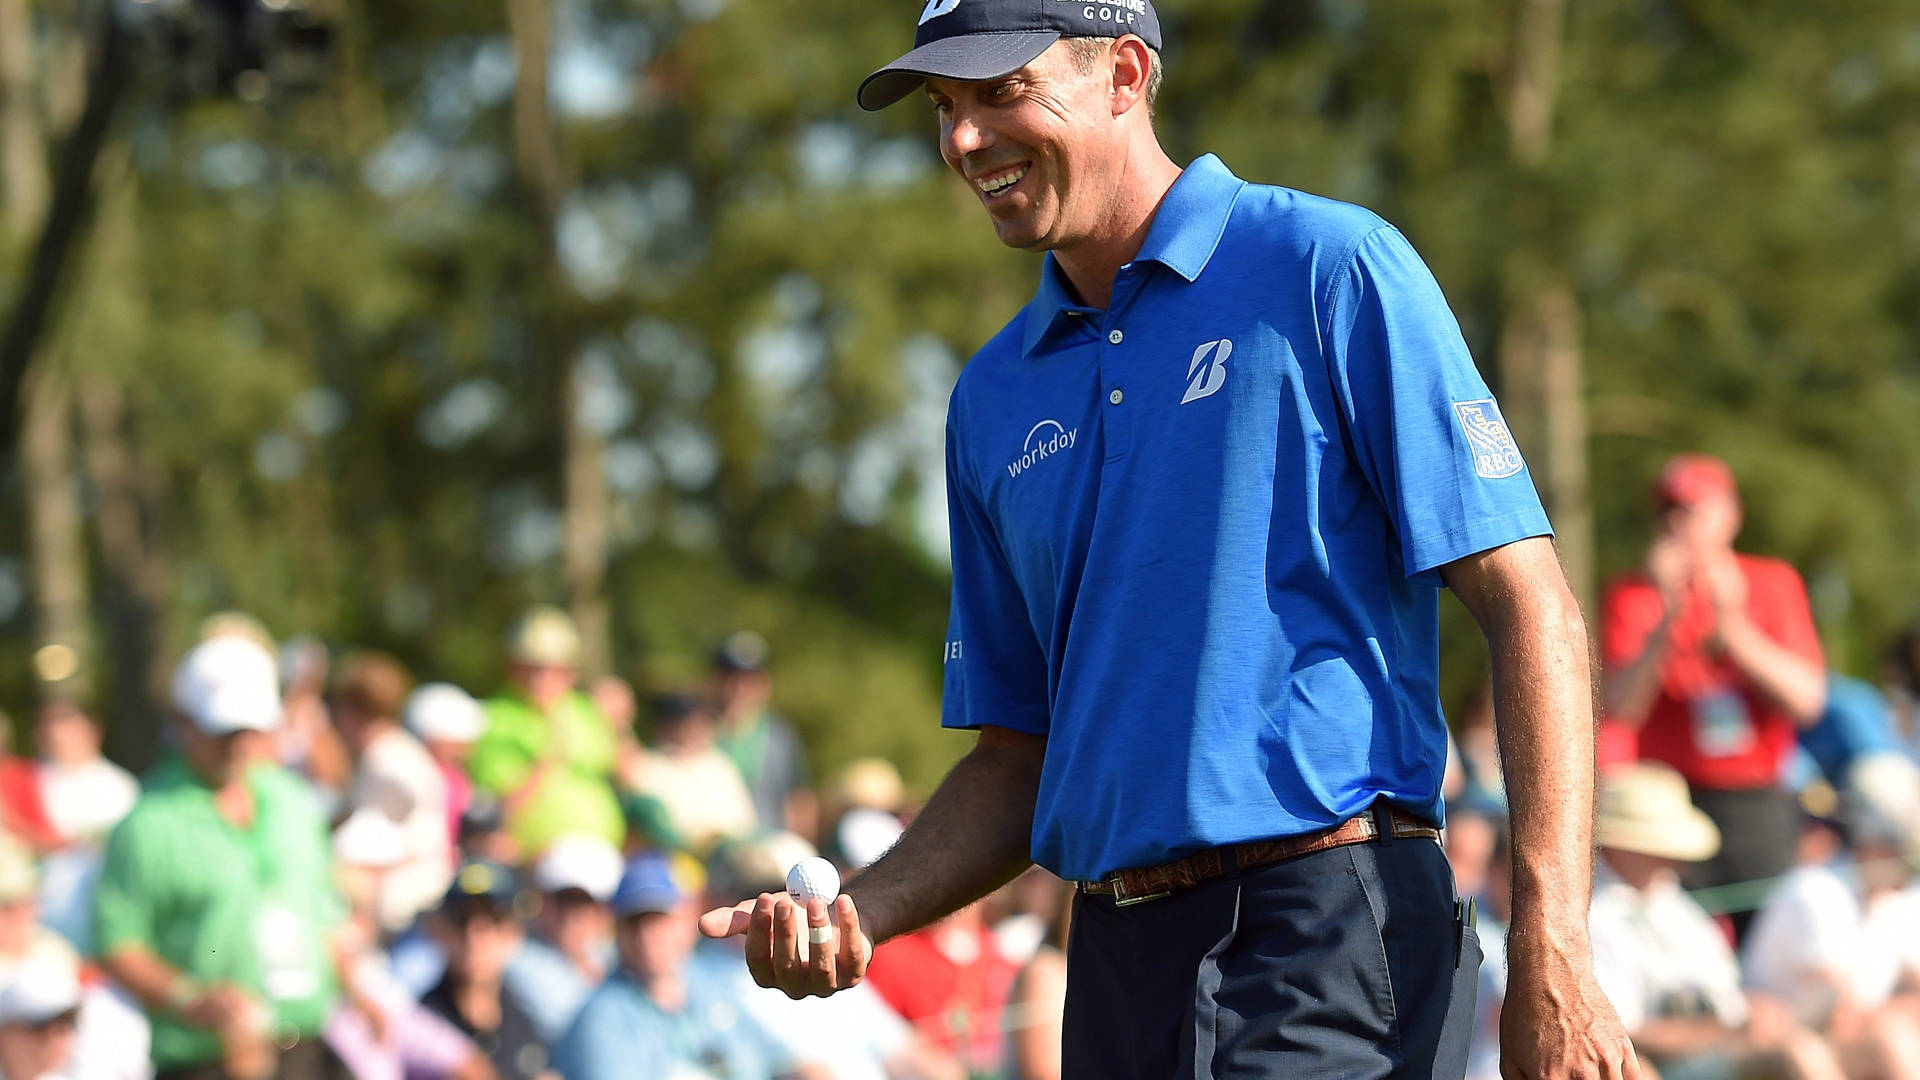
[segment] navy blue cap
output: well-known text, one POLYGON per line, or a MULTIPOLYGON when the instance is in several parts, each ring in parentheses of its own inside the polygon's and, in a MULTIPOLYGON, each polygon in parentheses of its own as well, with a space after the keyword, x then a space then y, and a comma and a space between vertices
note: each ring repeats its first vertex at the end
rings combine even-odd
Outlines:
POLYGON ((629 863, 610 902, 615 915, 622 918, 633 915, 672 911, 687 897, 687 892, 675 878, 669 856, 653 853, 639 855, 629 863))
POLYGON ((921 12, 914 49, 864 80, 856 96, 862 109, 880 110, 912 93, 928 76, 969 81, 998 78, 1024 67, 1062 37, 1118 37, 1134 33, 1157 51, 1163 46, 1158 18, 1150 0, 927 0, 921 12))
POLYGON ((467 903, 482 901, 502 909, 513 909, 522 893, 518 877, 512 869, 494 861, 476 858, 467 860, 459 868, 442 902, 442 910, 450 910, 467 903))

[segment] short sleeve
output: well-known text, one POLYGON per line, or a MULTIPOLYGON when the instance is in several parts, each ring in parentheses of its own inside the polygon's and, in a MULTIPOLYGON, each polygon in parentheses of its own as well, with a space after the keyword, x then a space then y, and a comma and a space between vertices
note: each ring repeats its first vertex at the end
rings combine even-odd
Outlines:
POLYGON ((1762 628, 1772 640, 1807 661, 1824 666, 1824 655, 1812 615, 1806 588, 1798 572, 1788 564, 1772 560, 1755 560, 1746 563, 1751 593, 1755 594, 1749 604, 1762 628))
POLYGON ((158 947, 154 914, 160 905, 159 884, 155 879, 156 857, 145 824, 146 818, 135 812, 110 834, 94 896, 95 951, 103 959, 128 946, 154 951, 158 947))
POLYGON ((1630 576, 1615 580, 1606 589, 1603 598, 1599 637, 1603 663, 1610 667, 1625 667, 1640 658, 1650 637, 1665 615, 1665 605, 1657 589, 1641 576, 1630 576))
POLYGON ((603 997, 590 1000, 554 1048, 552 1064, 565 1080, 642 1080, 669 1075, 673 1063, 667 1050, 671 1035, 660 1023, 646 1016, 621 1017, 603 997))
POLYGON ((1458 326, 1428 268, 1397 229, 1382 226, 1363 238, 1330 283, 1324 342, 1353 457, 1397 529, 1406 575, 1439 584, 1438 568, 1457 559, 1551 531, 1522 456, 1490 391, 1477 371, 1458 326))
POLYGON ((946 465, 953 582, 945 655, 942 724, 950 728, 977 728, 990 725, 1038 735, 1049 732, 1047 665, 1016 579, 981 502, 971 472, 960 454, 957 401, 948 419, 946 465))

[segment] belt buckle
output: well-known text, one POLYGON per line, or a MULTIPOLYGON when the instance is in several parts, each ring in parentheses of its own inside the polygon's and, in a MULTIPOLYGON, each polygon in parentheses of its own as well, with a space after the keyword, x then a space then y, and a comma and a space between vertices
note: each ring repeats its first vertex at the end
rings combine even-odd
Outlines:
POLYGON ((1159 899, 1171 895, 1172 890, 1165 890, 1137 896, 1127 896, 1121 875, 1117 873, 1108 878, 1108 882, 1114 895, 1116 908, 1128 907, 1159 899))

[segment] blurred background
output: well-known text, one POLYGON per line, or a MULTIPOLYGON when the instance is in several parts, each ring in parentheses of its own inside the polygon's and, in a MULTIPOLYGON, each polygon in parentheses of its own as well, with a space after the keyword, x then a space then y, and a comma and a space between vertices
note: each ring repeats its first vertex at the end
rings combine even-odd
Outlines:
MULTIPOLYGON (((381 649, 419 680, 447 680, 483 697, 509 687, 516 621, 534 604, 556 604, 574 624, 579 685, 610 675, 650 695, 710 685, 735 631, 754 630, 775 707, 797 734, 806 812, 783 821, 831 849, 830 784, 881 759, 905 788, 867 807, 902 814, 968 745, 936 724, 947 597, 941 420, 958 367, 1033 291, 1038 260, 1000 248, 967 191, 941 170, 928 111, 859 112, 852 88, 905 42, 918 0, 384 0, 0 0, 0 642, 0 702, 22 753, 49 704, 97 719, 108 757, 137 773, 158 761, 172 668, 217 612, 246 611, 275 646, 297 638, 321 664, 351 649, 381 649)), ((1717 454, 1739 478, 1746 549, 1799 568, 1829 670, 1881 682, 1898 635, 1920 611, 1920 228, 1920 10, 1905 0, 1814 6, 1782 0, 1159 0, 1169 45, 1158 129, 1177 161, 1215 151, 1241 176, 1366 204, 1403 229, 1433 268, 1530 461, 1588 615, 1598 621, 1601 582, 1643 563, 1658 521, 1647 494, 1663 462, 1680 450, 1717 454)), ((1475 733, 1485 651, 1463 610, 1447 601, 1443 701, 1475 733)), ((624 732, 651 744, 650 710, 628 702, 624 732)))

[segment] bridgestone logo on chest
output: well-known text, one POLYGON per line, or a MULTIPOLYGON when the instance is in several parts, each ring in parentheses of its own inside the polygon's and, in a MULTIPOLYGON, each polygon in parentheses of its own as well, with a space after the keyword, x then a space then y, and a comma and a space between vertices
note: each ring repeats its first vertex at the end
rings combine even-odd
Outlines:
POLYGON ((1051 456, 1071 449, 1076 445, 1078 429, 1066 429, 1057 421, 1049 419, 1042 421, 1032 429, 1024 442, 1020 456, 1006 466, 1010 478, 1016 478, 1039 462, 1051 456))

